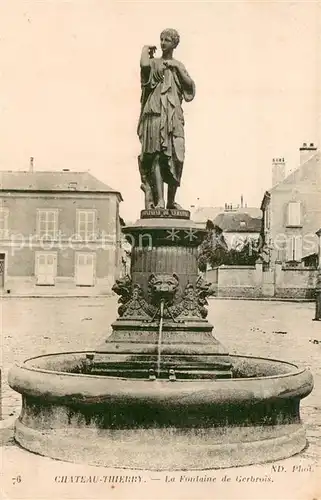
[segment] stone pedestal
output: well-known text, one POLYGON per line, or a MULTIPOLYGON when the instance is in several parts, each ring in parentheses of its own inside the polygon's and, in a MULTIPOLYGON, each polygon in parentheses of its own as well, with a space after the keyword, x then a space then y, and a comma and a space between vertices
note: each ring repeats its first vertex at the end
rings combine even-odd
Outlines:
POLYGON ((103 373, 107 375, 132 377, 189 378, 228 378, 232 376, 230 359, 226 350, 212 335, 213 326, 207 321, 207 298, 211 293, 211 285, 203 280, 198 273, 198 247, 206 235, 206 230, 199 227, 191 221, 189 212, 181 210, 142 210, 140 219, 133 225, 122 228, 126 238, 132 245, 131 264, 131 275, 117 281, 113 289, 120 297, 118 311, 119 317, 112 325, 112 334, 98 350, 91 363, 91 373, 103 373))

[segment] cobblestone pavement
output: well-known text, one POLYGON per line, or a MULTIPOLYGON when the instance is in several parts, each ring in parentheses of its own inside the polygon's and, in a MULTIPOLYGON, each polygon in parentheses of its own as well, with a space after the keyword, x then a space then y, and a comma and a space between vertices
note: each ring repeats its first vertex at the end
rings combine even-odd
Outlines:
MULTIPOLYGON (((209 304, 209 320, 215 325, 215 335, 229 350, 231 354, 239 354, 269 357, 293 362, 310 369, 314 377, 315 387, 311 394, 301 402, 301 416, 307 428, 309 447, 300 455, 305 459, 321 464, 321 323, 312 321, 314 314, 314 303, 301 303, 231 300, 213 300, 209 304)), ((20 410, 20 396, 10 389, 6 382, 8 370, 13 363, 22 361, 31 356, 60 351, 95 349, 110 333, 110 324, 116 317, 116 299, 112 297, 98 298, 44 298, 38 299, 26 298, 20 299, 6 298, 1 301, 2 323, 2 366, 4 371, 3 378, 3 417, 18 415, 20 410)))

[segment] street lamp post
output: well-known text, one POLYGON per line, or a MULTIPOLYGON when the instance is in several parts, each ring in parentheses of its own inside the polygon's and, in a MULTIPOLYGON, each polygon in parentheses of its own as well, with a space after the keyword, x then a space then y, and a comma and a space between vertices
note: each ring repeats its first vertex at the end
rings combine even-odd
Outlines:
POLYGON ((318 252, 318 260, 317 275, 315 291, 315 299, 316 303, 315 312, 315 316, 314 320, 317 321, 321 321, 321 227, 316 233, 319 239, 318 252))

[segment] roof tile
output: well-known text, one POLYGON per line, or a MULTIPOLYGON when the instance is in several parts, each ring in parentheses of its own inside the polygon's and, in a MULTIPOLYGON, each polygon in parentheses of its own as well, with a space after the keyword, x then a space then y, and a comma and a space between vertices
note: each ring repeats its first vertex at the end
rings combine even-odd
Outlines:
POLYGON ((0 190, 5 191, 64 191, 91 192, 120 193, 87 172, 61 171, 38 171, 34 172, 24 171, 0 171, 0 190))

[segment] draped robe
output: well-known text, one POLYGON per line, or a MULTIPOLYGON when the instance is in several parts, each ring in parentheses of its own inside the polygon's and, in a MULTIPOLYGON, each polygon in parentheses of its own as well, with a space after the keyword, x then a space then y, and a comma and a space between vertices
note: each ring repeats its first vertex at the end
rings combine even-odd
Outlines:
MULTIPOLYGON (((191 87, 187 87, 180 79, 175 68, 170 69, 165 67, 162 59, 151 58, 149 68, 141 68, 141 112, 137 131, 141 144, 140 167, 142 178, 146 178, 151 168, 155 155, 159 155, 159 159, 162 170, 163 181, 169 184, 180 185, 185 153, 184 124, 184 117, 182 107, 182 100, 191 101, 195 95, 195 86, 193 81, 191 87)), ((189 76, 183 65, 179 63, 182 72, 189 76)))

